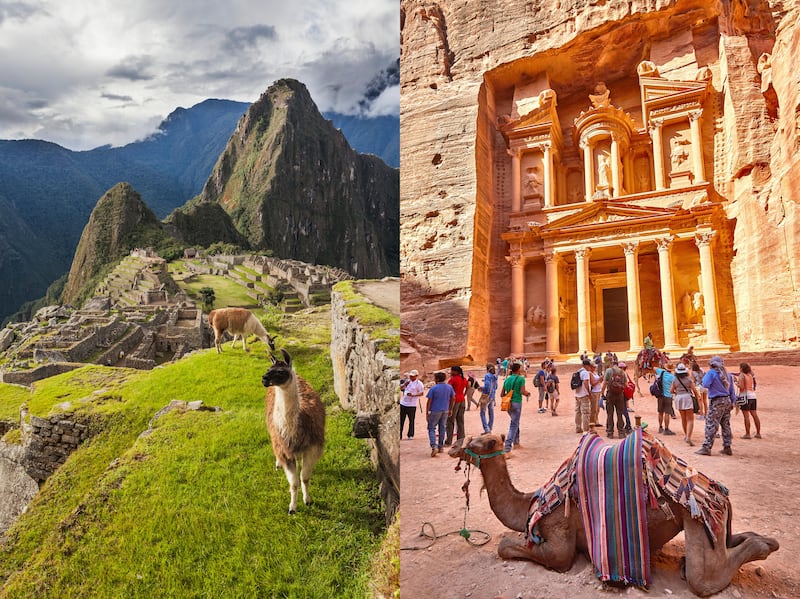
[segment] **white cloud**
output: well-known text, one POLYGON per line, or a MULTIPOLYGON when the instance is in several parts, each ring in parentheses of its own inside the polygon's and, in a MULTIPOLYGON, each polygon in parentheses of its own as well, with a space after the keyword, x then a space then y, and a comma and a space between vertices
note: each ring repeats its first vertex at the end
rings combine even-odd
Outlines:
MULTIPOLYGON (((399 9, 396 0, 376 0, 354 3, 347 0, 303 0, 291 3, 284 0, 213 0, 140 0, 129 4, 108 0, 43 0, 0 2, 0 138, 39 137, 76 149, 85 149, 108 143, 119 145, 147 136, 166 115, 179 106, 190 106, 211 97, 253 102, 276 78, 293 77, 305 83, 320 109, 353 113, 372 78, 399 57, 399 9)), ((399 113, 399 95, 386 90, 370 104, 370 113, 399 113)))

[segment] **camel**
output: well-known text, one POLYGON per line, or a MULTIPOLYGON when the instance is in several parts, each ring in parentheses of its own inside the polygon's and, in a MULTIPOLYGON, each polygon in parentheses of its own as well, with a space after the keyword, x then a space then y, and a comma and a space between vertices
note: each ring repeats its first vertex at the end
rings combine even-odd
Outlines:
MULTIPOLYGON (((682 564, 689 589, 696 595, 706 597, 726 588, 740 567, 747 562, 765 559, 780 547, 777 540, 751 532, 731 534, 731 506, 723 486, 724 491, 719 516, 720 525, 712 545, 711 534, 702 521, 694 518, 688 509, 666 494, 659 500, 667 503, 667 508, 647 506, 646 525, 650 557, 683 530, 685 537, 685 553, 682 564)), ((499 545, 498 553, 501 558, 530 560, 560 572, 565 572, 572 567, 578 552, 590 555, 583 518, 576 499, 570 492, 564 506, 555 507, 540 517, 535 528, 538 538, 529 543, 527 534, 522 539, 518 534, 505 533, 499 545)), ((536 493, 516 490, 510 479, 503 450, 504 436, 487 433, 480 436, 463 438, 447 453, 480 469, 492 511, 504 525, 515 531, 528 533, 528 514, 536 493)))
POLYGON ((644 377, 647 383, 651 384, 655 377, 655 371, 656 363, 660 368, 664 369, 669 360, 666 354, 656 349, 652 361, 648 367, 644 368, 645 358, 645 351, 644 349, 639 352, 634 363, 634 383, 639 397, 643 397, 643 394, 639 387, 639 378, 644 377))

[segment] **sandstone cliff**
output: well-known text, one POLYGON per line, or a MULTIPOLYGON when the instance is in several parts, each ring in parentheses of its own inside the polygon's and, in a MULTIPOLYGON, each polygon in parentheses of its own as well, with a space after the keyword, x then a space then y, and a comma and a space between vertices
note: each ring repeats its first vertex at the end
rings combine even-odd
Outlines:
POLYGON ((127 183, 119 183, 104 194, 97 203, 84 229, 77 247, 64 291, 63 303, 76 304, 82 300, 96 278, 109 265, 123 258, 135 247, 155 246, 161 243, 168 243, 169 237, 164 231, 161 223, 152 211, 143 203, 139 194, 127 183))
POLYGON ((322 118, 304 86, 294 80, 280 80, 270 87, 242 118, 200 195, 199 201, 221 204, 254 249, 272 249, 276 256, 341 267, 357 277, 375 277, 398 272, 399 187, 397 170, 387 167, 379 158, 355 153, 338 130, 322 118))
POLYGON ((401 269, 403 281, 402 355, 405 367, 437 368, 443 360, 482 359, 508 351, 508 329, 501 316, 510 310, 509 286, 488 286, 489 279, 510 281, 511 267, 505 259, 509 247, 499 236, 508 226, 507 212, 486 209, 510 188, 511 174, 504 178, 497 117, 490 109, 504 84, 531 79, 546 70, 560 102, 580 93, 584 102, 598 80, 612 85, 636 76, 636 65, 645 59, 654 62, 664 77, 685 80, 704 67, 710 69, 713 107, 704 125, 705 161, 714 175, 708 177, 724 203, 733 234, 730 272, 721 277, 731 287, 718 293, 733 300, 720 314, 721 326, 731 334, 734 349, 752 350, 798 345, 800 306, 800 213, 799 129, 800 105, 796 68, 800 55, 800 5, 794 1, 738 0, 710 3, 693 0, 611 0, 607 3, 571 0, 550 3, 464 2, 401 0, 401 188, 401 269))

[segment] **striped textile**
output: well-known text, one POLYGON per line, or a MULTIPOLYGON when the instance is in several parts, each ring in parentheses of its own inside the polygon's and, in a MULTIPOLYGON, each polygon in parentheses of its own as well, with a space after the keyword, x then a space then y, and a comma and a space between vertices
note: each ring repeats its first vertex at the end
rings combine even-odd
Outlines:
POLYGON ((646 511, 648 491, 643 479, 642 430, 638 428, 618 445, 606 445, 597 435, 584 435, 578 448, 576 464, 576 483, 579 502, 591 560, 600 579, 604 581, 616 581, 644 586, 650 582, 650 558, 646 511))
MULTIPOLYGON (((575 479, 575 462, 577 455, 577 451, 565 461, 547 483, 535 491, 530 505, 527 523, 527 541, 528 547, 542 542, 537 523, 544 516, 550 513, 564 502, 565 498, 569 496, 575 479)), ((570 501, 566 501, 566 514, 568 517, 570 501)))

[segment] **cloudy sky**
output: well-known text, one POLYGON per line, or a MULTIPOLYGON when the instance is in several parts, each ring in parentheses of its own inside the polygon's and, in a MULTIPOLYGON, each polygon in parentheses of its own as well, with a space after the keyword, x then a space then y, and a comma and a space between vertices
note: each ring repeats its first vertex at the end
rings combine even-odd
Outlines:
POLYGON ((373 114, 399 114, 399 85, 392 85, 369 102, 360 102, 374 77, 394 64, 399 56, 399 4, 397 0, 146 0, 0 0, 0 139, 42 138, 78 151, 109 143, 116 146, 140 139, 156 129, 159 122, 178 106, 189 107, 211 97, 252 102, 276 79, 290 77, 305 82, 320 110, 351 114, 365 110, 373 114))

